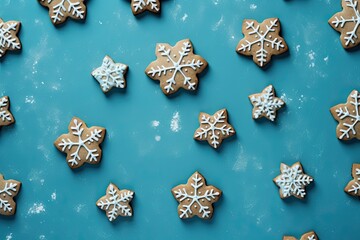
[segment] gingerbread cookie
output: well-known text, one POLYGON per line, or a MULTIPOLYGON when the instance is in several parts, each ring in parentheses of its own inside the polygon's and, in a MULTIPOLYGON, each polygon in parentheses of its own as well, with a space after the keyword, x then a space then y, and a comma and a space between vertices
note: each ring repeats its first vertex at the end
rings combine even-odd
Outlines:
POLYGON ((352 167, 352 174, 353 180, 350 181, 344 189, 346 193, 351 195, 354 196, 360 197, 360 164, 353 164, 352 167))
POLYGON ((155 53, 157 57, 157 60, 152 62, 146 69, 145 72, 151 79, 160 81, 160 86, 165 95, 170 95, 176 92, 181 88, 191 91, 197 90, 198 81, 197 74, 201 73, 207 66, 207 61, 200 56, 193 53, 193 45, 189 39, 185 39, 180 41, 173 47, 168 44, 164 43, 157 44, 155 53))
POLYGON ((20 29, 21 25, 21 23, 17 21, 12 21, 4 22, 0 17, 0 58, 2 58, 6 53, 8 51, 20 50, 22 46, 20 41, 17 35, 20 29))
POLYGON ((132 200, 134 196, 134 192, 126 189, 120 190, 119 189, 115 184, 110 183, 106 191, 106 195, 100 198, 96 203, 96 204, 100 209, 105 211, 108 218, 111 222, 115 220, 118 216, 129 217, 133 215, 133 211, 131 206, 130 203, 132 200))
POLYGON ((195 216, 204 219, 210 219, 213 214, 213 203, 217 202, 220 198, 222 194, 222 191, 215 187, 206 185, 206 180, 199 172, 195 172, 188 180, 187 184, 182 184, 175 187, 171 190, 174 197, 179 203, 178 208, 178 214, 181 219, 191 218, 195 216))
POLYGON ((194 139, 201 141, 207 141, 214 149, 218 148, 222 144, 223 140, 234 135, 236 133, 234 128, 228 123, 228 114, 226 109, 221 109, 212 116, 206 113, 200 112, 199 117, 200 127, 195 131, 194 135, 194 139))
POLYGON ((11 124, 15 123, 15 120, 12 114, 9 110, 10 106, 10 100, 8 96, 5 96, 0 98, 0 127, 5 126, 11 125, 11 124))
MULTIPOLYGON (((306 233, 301 236, 300 240, 319 240, 319 239, 315 232, 313 231, 311 231, 306 233)), ((283 240, 298 240, 294 237, 290 236, 285 236, 284 235, 283 240)))
POLYGON ((109 91, 114 87, 121 88, 126 88, 126 84, 125 75, 127 71, 128 67, 127 65, 120 63, 115 63, 109 56, 105 56, 103 60, 102 66, 96 69, 92 72, 92 75, 99 83, 103 92, 105 93, 109 91))
POLYGON ((245 37, 241 40, 239 42, 235 50, 240 54, 248 56, 253 56, 253 60, 258 66, 263 67, 270 62, 272 55, 278 55, 283 53, 287 51, 288 47, 284 39, 280 35, 280 22, 278 18, 271 18, 264 20, 260 25, 256 20, 246 19, 243 22, 242 31, 245 37))
POLYGON ((353 90, 347 98, 347 102, 343 104, 339 104, 331 108, 330 111, 333 116, 338 123, 336 130, 336 134, 339 140, 350 140, 354 138, 360 139, 360 123, 359 125, 360 119, 359 109, 360 103, 360 95, 357 90, 353 90))
POLYGON ((2 215, 11 216, 9 215, 14 215, 16 211, 16 203, 13 198, 17 196, 20 190, 21 186, 21 182, 14 180, 4 180, 4 178, 2 174, 0 174, 0 214, 2 215))
POLYGON ((49 9, 49 15, 53 24, 58 25, 64 23, 67 19, 69 17, 73 19, 80 20, 85 20, 86 16, 86 12, 87 12, 85 3, 83 2, 86 0, 38 0, 40 4, 49 9))
POLYGON ((133 14, 136 15, 144 12, 145 11, 150 11, 154 13, 159 13, 160 11, 160 0, 131 0, 131 6, 133 14))
POLYGON ((297 162, 290 167, 282 162, 280 168, 281 174, 273 179, 274 183, 280 188, 279 191, 281 199, 287 198, 293 196, 300 199, 304 199, 306 195, 305 187, 315 180, 310 176, 305 174, 302 167, 301 162, 297 162))
POLYGON ((357 46, 360 42, 358 37, 360 33, 359 24, 360 26, 360 17, 358 1, 356 0, 341 0, 343 11, 337 13, 330 18, 328 22, 332 28, 341 33, 340 38, 342 46, 347 49, 357 46))
POLYGON ((251 104, 252 102, 253 108, 252 115, 253 119, 258 119, 264 117, 265 117, 273 122, 276 118, 276 112, 285 105, 285 102, 281 99, 276 97, 275 90, 273 86, 269 85, 260 93, 250 95, 249 97, 251 104))
POLYGON ((103 141, 105 136, 106 130, 105 128, 96 126, 89 128, 87 126, 80 118, 74 117, 71 121, 68 128, 69 132, 70 133, 61 135, 54 143, 55 147, 60 151, 66 153, 67 155, 66 159, 69 167, 73 169, 81 167, 85 162, 91 164, 96 164, 100 163, 102 155, 102 151, 100 145, 103 141))

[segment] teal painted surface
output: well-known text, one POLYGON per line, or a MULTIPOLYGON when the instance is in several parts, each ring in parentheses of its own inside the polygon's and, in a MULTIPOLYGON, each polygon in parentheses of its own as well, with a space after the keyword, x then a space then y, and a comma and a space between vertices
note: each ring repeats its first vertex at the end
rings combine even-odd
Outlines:
POLYGON ((358 76, 360 51, 345 51, 341 46, 338 34, 326 22, 336 12, 341 10, 340 1, 311 0, 273 1, 249 0, 163 1, 161 16, 146 14, 136 18, 132 14, 128 0, 88 1, 88 16, 85 23, 70 21, 58 29, 51 24, 47 11, 34 0, 2 0, 0 4, 0 17, 6 20, 19 20, 23 23, 20 35, 24 50, 19 54, 8 54, 0 64, 0 95, 9 95, 17 124, 0 129, 0 171, 5 177, 23 181, 23 187, 17 199, 18 206, 16 216, 11 218, 0 217, 0 238, 33 239, 196 239, 281 239, 284 233, 298 236, 313 228, 321 239, 357 239, 360 201, 345 194, 342 189, 350 179, 352 162, 359 161, 360 147, 358 142, 347 143, 339 142, 335 136, 336 123, 328 111, 331 106, 344 102, 352 89, 360 89, 358 76), (191 38, 197 52, 209 62, 209 68, 200 78, 200 87, 195 95, 184 91, 174 97, 165 97, 157 84, 144 74, 144 69, 153 60, 156 42, 167 42, 173 45, 183 38, 191 38), (250 59, 234 53, 237 42, 242 38, 241 25, 244 18, 262 20, 270 17, 280 17, 283 36, 289 46, 289 54, 274 58, 270 67, 265 70, 258 68, 250 59), (53 141, 61 134, 67 132, 68 123, 73 116, 78 116, 91 125, 106 126, 107 135, 103 145, 103 160, 98 167, 86 166, 74 172, 66 165, 65 156, 53 147, 53 141), (177 218, 177 204, 170 192, 173 186, 182 183, 197 169, 208 179, 208 183, 222 189, 224 196, 215 206, 214 218, 210 221, 195 219, 184 221, 177 218), (237 131, 236 137, 226 141, 219 151, 214 151, 210 146, 196 142, 191 138, 198 125, 197 117, 200 111, 212 113, 223 107, 228 109, 231 123, 237 131), (291 164, 300 160, 306 172, 315 178, 315 184, 309 187, 306 201, 294 199, 281 200, 272 179, 278 175, 281 162, 291 164), (122 188, 132 189, 137 193, 133 202, 134 217, 110 223, 103 212, 95 206, 96 200, 103 195, 110 180, 122 188), (279 113, 277 123, 251 120, 251 108, 247 95, 261 91, 268 84, 274 84, 278 95, 284 97, 288 107, 279 113), (115 60, 129 65, 126 91, 114 90, 106 96, 89 73, 99 65, 107 53, 115 60), (171 129, 171 121, 178 112, 180 129, 176 132, 171 129), (160 121, 159 127, 152 127, 152 121, 160 121))

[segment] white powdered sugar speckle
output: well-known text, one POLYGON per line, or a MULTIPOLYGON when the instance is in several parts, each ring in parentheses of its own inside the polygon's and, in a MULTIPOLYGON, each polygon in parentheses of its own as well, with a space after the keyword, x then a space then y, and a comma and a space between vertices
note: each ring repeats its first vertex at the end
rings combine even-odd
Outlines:
POLYGON ((160 124, 160 122, 156 120, 154 120, 151 122, 151 126, 154 128, 157 128, 160 124))
POLYGON ((43 203, 34 203, 32 207, 30 207, 28 211, 28 215, 31 215, 38 214, 42 213, 46 211, 45 209, 45 205, 44 207, 43 203))
POLYGON ((173 116, 170 123, 170 127, 171 131, 175 132, 179 132, 181 129, 181 124, 180 126, 181 121, 179 112, 175 112, 173 115, 173 116))

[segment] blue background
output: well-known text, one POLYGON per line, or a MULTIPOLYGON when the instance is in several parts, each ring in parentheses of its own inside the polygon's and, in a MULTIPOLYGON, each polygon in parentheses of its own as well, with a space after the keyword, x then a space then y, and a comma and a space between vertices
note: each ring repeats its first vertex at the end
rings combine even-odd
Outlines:
POLYGON ((352 163, 359 162, 359 142, 343 143, 335 137, 336 122, 328 111, 331 106, 344 102, 352 89, 359 89, 359 50, 345 51, 340 44, 339 34, 326 23, 332 15, 341 10, 340 1, 320 0, 240 0, 162 1, 160 17, 149 12, 134 18, 128 0, 87 1, 88 13, 85 23, 69 20, 59 28, 53 26, 48 16, 48 11, 34 0, 0 0, 0 17, 6 20, 19 20, 23 24, 19 35, 24 49, 18 54, 8 53, 0 64, 0 95, 10 95, 11 107, 17 124, 0 129, 0 171, 5 177, 19 180, 24 184, 17 200, 18 205, 16 217, 0 217, 0 238, 27 239, 239 239, 281 239, 285 233, 298 237, 313 228, 321 239, 357 239, 360 204, 359 200, 344 193, 343 189, 351 177, 352 163), (190 38, 195 46, 195 51, 209 62, 208 70, 200 76, 200 86, 195 95, 182 90, 177 96, 167 97, 162 93, 157 82, 151 80, 143 73, 146 66, 155 59, 155 45, 159 42, 175 43, 183 38, 190 38), (74 172, 67 166, 64 155, 55 149, 53 142, 60 134, 66 133, 69 122, 74 115, 82 118, 89 126, 96 125, 106 127, 107 133, 103 146, 103 158, 100 166, 94 167, 87 165, 74 172), (289 53, 274 58, 267 70, 261 69, 249 58, 236 54, 235 48, 242 35, 241 30, 243 18, 252 18, 261 21, 270 17, 279 17, 283 36, 289 47, 289 53), (212 221, 204 221, 200 219, 180 220, 177 214, 177 204, 170 191, 172 187, 182 183, 197 169, 208 179, 208 183, 223 190, 223 197, 216 205, 212 221), (212 113, 224 107, 228 109, 231 123, 237 131, 236 137, 226 140, 218 152, 208 145, 193 141, 192 134, 199 125, 197 117, 200 111, 212 113), (280 162, 291 164, 301 160, 306 172, 315 178, 315 184, 308 188, 306 201, 295 199, 282 200, 272 179, 279 174, 280 162), (95 206, 96 199, 104 195, 110 180, 122 188, 132 189, 136 192, 133 218, 122 218, 111 224, 104 213, 95 206), (106 96, 89 73, 99 65, 106 54, 130 67, 127 77, 128 88, 124 91, 113 90, 106 96), (279 113, 276 123, 252 120, 248 95, 259 92, 269 84, 274 84, 278 95, 285 99, 287 107, 279 113), (180 116, 178 129, 170 128, 174 115, 180 116), (153 126, 153 121, 161 122, 158 127, 153 126))

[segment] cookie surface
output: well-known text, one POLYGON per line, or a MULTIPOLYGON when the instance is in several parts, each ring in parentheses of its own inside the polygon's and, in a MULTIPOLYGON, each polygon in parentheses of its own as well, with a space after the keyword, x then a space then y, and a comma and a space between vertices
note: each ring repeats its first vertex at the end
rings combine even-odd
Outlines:
POLYGON ((354 196, 360 197, 360 164, 353 164, 352 167, 352 174, 353 180, 350 181, 347 185, 344 190, 347 194, 354 196))
POLYGON ((272 55, 278 55, 288 51, 288 47, 284 39, 280 35, 280 22, 278 18, 270 18, 265 20, 260 24, 255 20, 250 19, 246 19, 243 21, 242 30, 244 37, 242 40, 240 40, 235 50, 240 54, 248 56, 253 56, 253 60, 258 66, 263 67, 269 63, 271 59, 272 55))
MULTIPOLYGON (((300 240, 319 240, 319 239, 315 232, 313 231, 305 233, 301 236, 300 240)), ((294 237, 290 236, 285 236, 284 235, 283 240, 298 240, 294 237)))
POLYGON ((86 124, 80 118, 74 117, 71 121, 68 128, 69 133, 61 135, 54 143, 55 146, 58 150, 67 154, 66 160, 70 168, 74 168, 73 169, 81 167, 84 163, 95 164, 100 163, 102 155, 102 151, 100 145, 103 141, 105 136, 106 130, 105 128, 95 126, 88 128, 86 124))
POLYGON ((222 194, 222 191, 215 187, 206 185, 206 180, 199 172, 195 172, 188 180, 187 184, 182 184, 174 187, 171 191, 175 199, 179 202, 178 209, 178 214, 181 219, 191 218, 195 216, 204 219, 209 219, 212 217, 214 209, 213 208, 213 203, 217 202, 220 198, 222 194))
POLYGON ((21 182, 14 180, 4 180, 4 178, 2 174, 0 174, 0 214, 2 215, 11 216, 9 215, 14 215, 16 211, 16 203, 14 200, 14 196, 15 198, 18 194, 20 190, 21 186, 21 182))
POLYGON ((20 29, 21 25, 21 23, 17 21, 12 21, 4 22, 0 17, 0 58, 2 58, 6 53, 8 51, 20 50, 22 47, 21 43, 17 35, 20 29))
POLYGON ((335 14, 330 18, 328 22, 332 28, 341 33, 340 38, 342 46, 347 49, 357 46, 360 42, 359 37, 360 31, 359 27, 360 23, 359 2, 356 0, 342 0, 341 3, 343 10, 335 14))
POLYGON ((11 124, 15 123, 15 120, 12 114, 9 110, 10 106, 10 100, 8 96, 5 96, 0 98, 0 127, 5 126, 11 125, 11 124))
POLYGON ((136 15, 144 12, 145 11, 149 11, 155 13, 159 13, 160 11, 160 0, 131 0, 131 6, 133 14, 136 15))
POLYGON ((150 63, 145 72, 151 79, 160 81, 160 87, 164 94, 170 95, 176 92, 181 88, 191 91, 197 90, 198 80, 197 74, 201 73, 207 66, 207 61, 200 56, 193 53, 193 45, 189 39, 185 39, 180 41, 173 47, 168 44, 164 43, 157 44, 155 53, 157 57, 157 60, 150 63))

